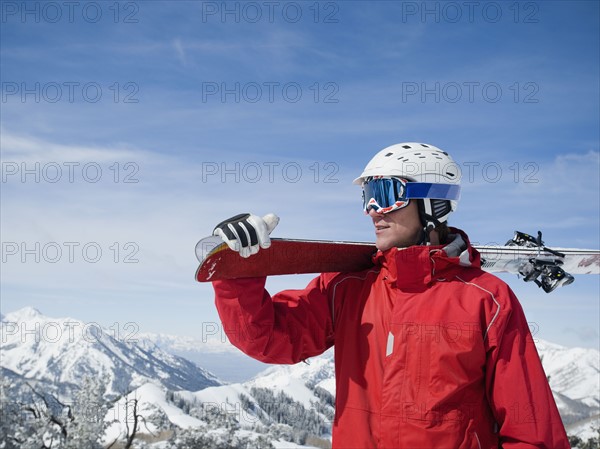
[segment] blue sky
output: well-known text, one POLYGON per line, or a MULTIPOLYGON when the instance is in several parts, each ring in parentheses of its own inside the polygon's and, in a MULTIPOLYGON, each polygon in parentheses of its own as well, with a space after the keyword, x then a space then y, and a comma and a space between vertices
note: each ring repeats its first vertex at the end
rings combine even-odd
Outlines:
MULTIPOLYGON (((404 141, 424 141, 448 150, 463 168, 463 197, 450 223, 466 230, 475 243, 504 243, 516 229, 532 233, 541 228, 547 245, 598 249, 600 232, 599 165, 599 3, 594 1, 478 2, 470 7, 461 2, 202 2, 198 1, 80 2, 71 10, 61 2, 3 2, 1 23, 2 243, 2 313, 31 304, 49 316, 69 316, 110 326, 136 322, 141 331, 201 336, 202 323, 217 321, 210 286, 194 283, 194 244, 224 218, 241 212, 276 213, 282 218, 274 236, 372 241, 370 221, 362 215, 359 188, 350 184, 373 154, 385 146, 404 141)), ((512 276, 502 276, 518 294, 537 337, 570 346, 599 347, 599 276, 579 276, 572 285, 548 295, 512 276)), ((270 290, 304 287, 309 276, 271 278, 270 290)))

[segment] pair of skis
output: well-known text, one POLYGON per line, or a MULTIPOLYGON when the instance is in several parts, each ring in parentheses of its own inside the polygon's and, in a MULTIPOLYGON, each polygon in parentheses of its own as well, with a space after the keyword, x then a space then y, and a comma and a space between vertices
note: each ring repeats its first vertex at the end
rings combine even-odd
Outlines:
MULTIPOLYGON (((212 236, 200 240, 196 246, 196 255, 200 263, 196 273, 196 281, 203 282, 230 279, 290 274, 333 272, 354 272, 364 270, 372 266, 372 256, 376 251, 375 244, 356 242, 284 239, 272 238, 270 248, 261 250, 246 260, 230 249, 219 237, 212 236)), ((549 293, 574 281, 573 274, 600 274, 600 251, 596 250, 546 247, 539 231, 537 238, 516 230, 514 237, 503 246, 475 245, 482 257, 482 269, 491 272, 507 272, 519 275, 527 282, 533 282, 549 293)))

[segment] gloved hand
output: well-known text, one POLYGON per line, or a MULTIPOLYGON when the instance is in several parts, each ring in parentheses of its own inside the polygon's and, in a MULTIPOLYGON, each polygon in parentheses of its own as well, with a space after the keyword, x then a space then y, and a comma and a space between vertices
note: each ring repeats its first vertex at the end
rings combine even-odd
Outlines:
POLYGON ((266 248, 270 247, 271 243, 269 235, 279 222, 279 218, 274 214, 268 214, 262 217, 246 213, 232 217, 218 224, 213 231, 213 235, 221 237, 226 244, 234 251, 239 252, 242 257, 246 258, 258 252, 260 248, 266 248))

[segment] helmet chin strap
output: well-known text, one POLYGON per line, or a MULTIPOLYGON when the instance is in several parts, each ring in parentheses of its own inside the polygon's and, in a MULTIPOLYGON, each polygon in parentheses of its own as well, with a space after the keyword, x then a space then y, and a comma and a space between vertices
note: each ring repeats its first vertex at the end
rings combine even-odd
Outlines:
POLYGON ((430 245, 430 232, 440 225, 442 224, 438 219, 433 216, 433 212, 431 202, 430 200, 420 199, 422 200, 418 200, 418 208, 420 220, 423 227, 421 232, 421 236, 417 245, 430 245))

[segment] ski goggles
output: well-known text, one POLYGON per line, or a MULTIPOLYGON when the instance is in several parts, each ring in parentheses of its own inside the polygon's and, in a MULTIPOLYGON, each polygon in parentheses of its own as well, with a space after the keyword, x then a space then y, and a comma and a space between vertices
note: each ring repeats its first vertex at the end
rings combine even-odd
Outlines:
POLYGON ((428 199, 458 200, 460 196, 460 186, 453 184, 444 184, 432 183, 412 182, 399 178, 377 177, 372 177, 363 182, 363 206, 365 213, 369 213, 370 209, 375 209, 376 212, 385 214, 408 206, 410 199, 428 199))

